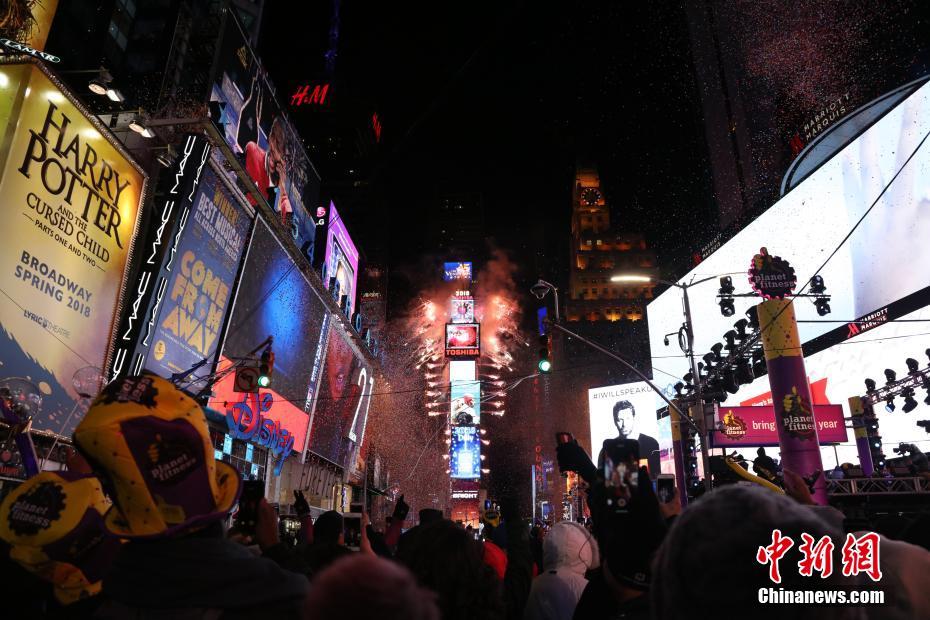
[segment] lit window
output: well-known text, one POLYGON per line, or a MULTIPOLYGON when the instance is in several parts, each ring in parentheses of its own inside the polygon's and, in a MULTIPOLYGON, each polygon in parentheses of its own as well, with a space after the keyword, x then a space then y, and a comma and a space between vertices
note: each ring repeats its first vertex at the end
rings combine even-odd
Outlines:
POLYGON ((602 245, 602 241, 601 239, 597 239, 595 244, 599 246, 602 245))

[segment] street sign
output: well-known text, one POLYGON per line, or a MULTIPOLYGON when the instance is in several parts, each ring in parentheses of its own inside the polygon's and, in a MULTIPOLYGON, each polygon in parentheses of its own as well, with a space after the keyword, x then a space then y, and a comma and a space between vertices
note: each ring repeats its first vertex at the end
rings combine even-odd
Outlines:
POLYGON ((257 393, 259 390, 259 381, 260 371, 258 367, 251 366, 247 367, 241 367, 236 370, 233 390, 236 392, 257 393))

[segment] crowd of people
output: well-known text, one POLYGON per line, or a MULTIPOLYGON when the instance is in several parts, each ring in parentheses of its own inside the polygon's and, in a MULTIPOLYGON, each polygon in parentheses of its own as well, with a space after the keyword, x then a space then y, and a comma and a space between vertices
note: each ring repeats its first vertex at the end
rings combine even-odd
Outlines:
POLYGON ((110 386, 97 398, 73 436, 77 451, 67 471, 41 473, 15 488, 0 505, 0 529, 4 618, 230 619, 263 617, 404 620, 516 620, 732 618, 744 613, 756 618, 930 618, 930 558, 922 525, 899 540, 882 537, 873 557, 882 575, 846 573, 843 513, 814 503, 802 478, 785 470, 785 495, 754 485, 736 484, 713 490, 682 510, 676 491, 664 504, 657 499, 647 468, 639 466, 638 442, 622 438, 606 441, 596 465, 575 441, 557 447, 560 468, 577 472, 588 484, 589 521, 530 527, 513 501, 501 501, 500 524, 483 526, 480 537, 435 510, 422 510, 414 526, 402 495, 385 524, 363 523, 357 552, 346 546, 343 515, 331 510, 313 520, 303 493, 295 492, 294 508, 302 522, 296 545, 281 540, 275 510, 263 499, 257 500, 248 519, 237 513, 243 481, 229 465, 215 460, 203 412, 197 403, 162 379, 145 374, 110 386), (882 590, 885 604, 872 606, 765 605, 759 601, 760 588, 882 590), (836 569, 820 578, 798 571, 802 534, 836 541, 836 569), (780 583, 772 583, 772 562, 761 561, 775 530, 798 543, 781 553, 780 583))

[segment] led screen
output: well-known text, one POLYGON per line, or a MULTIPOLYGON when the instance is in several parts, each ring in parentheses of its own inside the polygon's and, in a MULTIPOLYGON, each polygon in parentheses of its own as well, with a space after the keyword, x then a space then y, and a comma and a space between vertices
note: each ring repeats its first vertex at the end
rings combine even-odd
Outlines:
MULTIPOLYGON (((250 247, 230 321, 219 369, 226 368, 232 359, 246 356, 269 336, 273 336, 274 367, 270 391, 274 396, 274 404, 267 417, 281 422, 295 437, 295 450, 302 450, 309 421, 309 412, 319 376, 320 362, 317 353, 323 331, 328 323, 328 311, 309 283, 264 221, 258 219, 250 247)), ((215 408, 220 409, 230 398, 242 398, 238 394, 232 395, 231 387, 232 377, 228 376, 230 387, 218 386, 215 408)))
POLYGON ((458 360, 449 361, 449 369, 451 400, 451 424, 480 424, 480 408, 481 390, 480 381, 476 379, 476 362, 471 360, 466 361, 458 360))
MULTIPOLYGON (((802 342, 834 346, 821 352, 806 346, 808 374, 814 391, 814 404, 839 404, 845 407, 847 397, 863 393, 863 372, 881 380, 884 367, 904 369, 904 358, 915 357, 927 347, 927 339, 912 337, 908 324, 896 323, 875 327, 889 318, 886 309, 907 300, 907 311, 921 316, 930 280, 930 271, 920 267, 930 262, 930 245, 925 242, 930 231, 930 145, 924 144, 905 165, 930 127, 930 86, 925 84, 683 278, 683 282, 735 272, 733 280, 739 294, 750 290, 745 272, 753 255, 763 246, 793 264, 800 282, 805 282, 838 246, 838 250, 821 271, 833 311, 825 318, 818 315, 811 299, 798 299, 794 302, 802 342), (847 241, 843 239, 874 202, 874 206, 847 241), (869 344, 881 334, 893 339, 869 344), (871 314, 878 320, 855 321, 871 314)), ((687 362, 674 344, 666 348, 663 336, 681 326, 681 291, 671 287, 647 307, 655 376, 669 386, 688 371, 687 362)), ((716 278, 689 291, 695 336, 695 349, 703 356, 759 298, 736 298, 736 316, 723 317, 718 306, 716 278)), ((727 398, 725 405, 762 404, 769 389, 767 378, 761 378, 727 398)), ((896 413, 888 429, 895 441, 914 437, 913 417, 896 413)), ((840 458, 850 460, 850 449, 839 448, 840 458)), ((824 451, 825 461, 834 462, 833 448, 824 451)), ((883 422, 882 435, 888 440, 883 422)))
POLYGON ((323 277, 324 284, 329 288, 331 278, 335 278, 335 283, 339 296, 346 295, 348 304, 347 315, 351 316, 355 311, 359 253, 335 207, 334 203, 330 202, 329 219, 323 277))
POLYGON ((304 255, 312 256, 316 228, 311 213, 318 200, 320 179, 302 146, 302 141, 276 99, 274 87, 267 79, 267 73, 249 45, 231 11, 227 11, 218 58, 218 63, 209 97, 215 107, 211 112, 214 122, 230 147, 237 155, 259 191, 273 208, 304 255))
POLYGON ((371 370, 360 355, 354 351, 341 327, 333 325, 329 338, 318 396, 311 427, 309 449, 316 454, 343 467, 348 467, 353 464, 356 451, 361 442, 370 402, 371 389, 374 381, 371 370))
MULTIPOLYGON (((232 300, 235 281, 252 218, 236 200, 210 166, 205 166, 202 171, 197 193, 176 251, 176 266, 168 275, 168 284, 150 341, 145 368, 164 377, 185 371, 204 358, 208 359, 207 369, 196 374, 208 374, 219 347, 219 336, 232 300)), ((197 390, 202 384, 195 382, 190 386, 197 390)))
POLYGON ((478 435, 477 428, 473 426, 451 426, 450 476, 455 479, 479 479, 481 474, 480 453, 480 442, 478 435))
MULTIPOLYGON (((726 448, 742 446, 778 446, 778 438, 774 407, 770 405, 731 406, 721 407, 717 411, 718 432, 713 435, 712 440, 713 447, 726 448)), ((818 439, 821 444, 842 443, 848 440, 846 424, 843 418, 843 408, 839 405, 814 405, 813 414, 817 424, 818 439)), ((767 394, 767 399, 771 402, 771 395, 767 394)))
POLYGON ((469 324, 446 324, 446 343, 445 348, 447 357, 468 357, 472 358, 480 356, 480 326, 476 323, 469 324))
POLYGON ((647 459, 651 475, 656 475, 660 470, 659 447, 659 432, 656 418, 655 393, 645 382, 638 382, 591 389, 588 392, 592 453, 592 459, 597 460, 597 456, 605 440, 617 438, 621 429, 627 438, 639 440, 641 461, 647 459))
POLYGON ((453 297, 451 301, 451 322, 459 324, 475 322, 474 306, 474 302, 473 298, 453 297))
POLYGON ((445 262, 443 268, 443 274, 444 280, 449 282, 462 280, 465 281, 471 281, 472 277, 472 262, 445 262))

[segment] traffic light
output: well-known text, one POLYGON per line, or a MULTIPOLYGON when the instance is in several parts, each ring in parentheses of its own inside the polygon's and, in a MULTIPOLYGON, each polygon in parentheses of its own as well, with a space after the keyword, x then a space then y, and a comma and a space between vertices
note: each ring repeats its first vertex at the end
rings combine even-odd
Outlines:
POLYGON ((540 373, 549 373, 552 367, 551 354, 551 335, 547 333, 540 336, 539 339, 540 347, 539 352, 538 369, 540 373))
POLYGON ((725 276, 720 278, 719 283, 720 283, 719 294, 720 299, 719 304, 722 315, 726 317, 735 315, 735 309, 733 297, 735 290, 730 276, 725 276))
POLYGON ((811 278, 810 285, 810 289, 811 294, 815 295, 814 305, 819 316, 825 316, 831 312, 831 308, 829 304, 830 296, 825 294, 826 288, 823 278, 819 275, 816 275, 811 278))
POLYGON ((261 387, 269 387, 271 384, 272 376, 274 368, 274 354, 270 346, 270 345, 263 350, 260 362, 258 384, 261 387))

